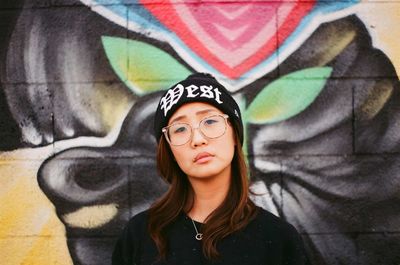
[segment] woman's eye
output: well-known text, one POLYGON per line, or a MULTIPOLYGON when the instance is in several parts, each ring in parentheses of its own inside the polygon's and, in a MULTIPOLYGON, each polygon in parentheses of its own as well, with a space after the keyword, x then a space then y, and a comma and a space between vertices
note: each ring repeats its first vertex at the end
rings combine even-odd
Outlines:
POLYGON ((215 119, 206 119, 204 122, 205 125, 213 125, 214 124, 219 122, 215 119))
POLYGON ((186 127, 182 126, 180 127, 174 128, 173 133, 182 133, 186 131, 187 130, 186 127))

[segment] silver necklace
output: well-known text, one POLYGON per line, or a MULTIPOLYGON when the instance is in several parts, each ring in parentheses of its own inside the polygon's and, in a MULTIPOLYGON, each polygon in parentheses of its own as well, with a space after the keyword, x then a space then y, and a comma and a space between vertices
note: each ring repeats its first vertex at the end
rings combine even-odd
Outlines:
POLYGON ((197 238, 195 239, 200 241, 202 240, 203 234, 198 232, 197 228, 193 220, 193 219, 190 218, 192 222, 196 232, 195 238, 197 238))

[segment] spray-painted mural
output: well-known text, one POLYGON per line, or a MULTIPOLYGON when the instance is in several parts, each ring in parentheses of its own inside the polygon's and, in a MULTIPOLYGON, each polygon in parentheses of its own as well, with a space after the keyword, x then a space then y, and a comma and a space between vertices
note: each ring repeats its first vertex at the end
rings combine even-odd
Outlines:
POLYGON ((253 198, 260 205, 294 224, 302 234, 312 264, 400 264, 400 87, 397 73, 400 68, 399 38, 400 2, 322 1, 295 1, 109 0, 2 1, 0 5, 0 136, 0 242, 1 264, 109 264, 114 241, 129 217, 149 206, 167 188, 155 171, 155 140, 151 133, 153 115, 162 90, 194 71, 209 71, 227 86, 241 106, 245 124, 245 150, 250 169, 253 190, 260 194, 253 198))

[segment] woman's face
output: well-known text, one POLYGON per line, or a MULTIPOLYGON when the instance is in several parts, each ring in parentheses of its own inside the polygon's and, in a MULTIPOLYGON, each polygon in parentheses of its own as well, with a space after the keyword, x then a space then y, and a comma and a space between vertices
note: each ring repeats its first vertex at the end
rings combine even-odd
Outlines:
MULTIPOLYGON (((225 133, 220 137, 211 139, 204 136, 199 129, 194 129, 190 140, 186 143, 179 146, 170 145, 171 150, 179 166, 186 175, 190 178, 206 178, 215 177, 224 174, 231 174, 231 162, 233 158, 235 146, 234 133, 231 125, 228 121, 225 133)), ((168 125, 176 123, 187 123, 193 128, 197 128, 203 119, 216 114, 223 114, 220 110, 209 104, 200 102, 193 102, 181 106, 170 118, 168 125)))

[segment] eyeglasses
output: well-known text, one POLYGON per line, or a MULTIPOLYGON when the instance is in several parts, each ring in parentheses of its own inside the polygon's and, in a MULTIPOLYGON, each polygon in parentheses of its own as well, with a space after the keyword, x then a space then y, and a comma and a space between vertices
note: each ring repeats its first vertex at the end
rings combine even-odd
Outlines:
POLYGON ((189 124, 185 123, 175 123, 168 126, 162 128, 162 133, 163 132, 167 141, 172 145, 177 146, 186 144, 192 137, 194 129, 199 129, 202 135, 210 139, 214 139, 220 137, 225 133, 227 125, 227 118, 230 117, 226 114, 216 114, 205 118, 200 121, 198 127, 193 127, 189 124))

